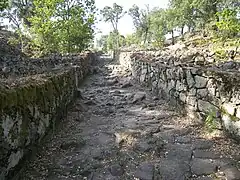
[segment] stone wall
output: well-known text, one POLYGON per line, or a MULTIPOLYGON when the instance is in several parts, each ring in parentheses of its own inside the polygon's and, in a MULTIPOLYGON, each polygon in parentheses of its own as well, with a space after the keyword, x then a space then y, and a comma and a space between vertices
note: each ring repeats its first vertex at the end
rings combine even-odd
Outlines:
POLYGON ((165 63, 170 61, 169 59, 162 61, 147 55, 135 52, 120 52, 119 59, 120 64, 132 71, 132 74, 137 82, 144 86, 150 87, 153 92, 159 96, 168 98, 172 102, 182 106, 191 117, 201 122, 202 122, 208 117, 210 117, 211 123, 217 126, 221 126, 231 135, 235 138, 240 139, 240 73, 238 70, 224 71, 221 68, 212 66, 182 65, 180 64, 176 65, 173 63, 165 63))
MULTIPOLYGON (((12 79, 38 74, 47 73, 61 69, 62 69, 68 66, 79 65, 79 63, 83 60, 84 56, 82 54, 60 55, 54 54, 54 55, 46 57, 33 59, 34 58, 27 58, 20 56, 0 56, 0 78, 5 79, 9 78, 12 79)), ((96 55, 90 52, 86 52, 85 55, 88 55, 90 59, 96 59, 96 55)), ((94 63, 94 61, 91 62, 94 63)))
MULTIPOLYGON (((0 164, 0 180, 11 179, 20 168, 22 164, 31 154, 33 148, 40 144, 43 138, 51 129, 54 130, 55 125, 59 122, 61 117, 65 114, 67 107, 77 94, 77 88, 82 80, 87 74, 91 65, 94 60, 94 54, 89 53, 84 55, 79 56, 72 62, 76 65, 71 65, 69 64, 63 67, 53 70, 44 72, 41 74, 15 78, 14 80, 8 77, 7 79, 1 79, 2 83, 0 85, 0 164)), ((64 61, 64 59, 60 59, 58 61, 64 61)), ((60 62, 58 65, 62 66, 60 62)), ((37 63, 41 64, 41 61, 37 63)))

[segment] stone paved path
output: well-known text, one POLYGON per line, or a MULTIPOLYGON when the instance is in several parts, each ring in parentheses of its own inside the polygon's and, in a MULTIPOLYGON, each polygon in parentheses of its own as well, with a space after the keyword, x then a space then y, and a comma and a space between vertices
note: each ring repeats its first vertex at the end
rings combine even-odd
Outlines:
POLYGON ((88 78, 81 88, 82 98, 79 98, 74 106, 69 112, 63 124, 58 130, 56 134, 46 142, 37 156, 32 162, 28 164, 26 171, 21 175, 20 179, 25 180, 112 180, 174 180, 197 179, 205 180, 212 179, 240 179, 240 173, 237 168, 238 166, 239 155, 238 146, 233 141, 218 136, 218 138, 207 138, 203 130, 174 108, 169 105, 166 101, 159 99, 135 85, 131 84, 128 76, 121 76, 118 72, 120 68, 116 65, 108 65, 99 69, 98 73, 88 78))

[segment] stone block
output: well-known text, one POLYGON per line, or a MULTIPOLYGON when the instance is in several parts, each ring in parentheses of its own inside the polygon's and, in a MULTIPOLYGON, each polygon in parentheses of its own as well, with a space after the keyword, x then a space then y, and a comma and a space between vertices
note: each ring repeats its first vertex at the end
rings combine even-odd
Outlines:
POLYGON ((190 89, 191 88, 194 86, 195 82, 195 81, 192 75, 190 70, 189 69, 186 73, 187 79, 187 83, 190 89))
POLYGON ((204 150, 198 149, 196 149, 193 154, 194 159, 195 158, 208 159, 215 159, 220 158, 220 156, 211 151, 204 150))
POLYGON ((204 89, 197 89, 197 96, 200 98, 204 98, 208 96, 208 91, 205 87, 204 89))
POLYGON ((193 174, 198 176, 205 175, 209 175, 215 173, 217 169, 217 165, 208 159, 206 159, 194 158, 191 163, 191 169, 193 174))
POLYGON ((177 159, 162 159, 159 164, 159 170, 160 178, 158 179, 169 180, 184 180, 190 178, 191 174, 188 172, 190 172, 189 165, 185 162, 181 160, 177 159))
POLYGON ((199 74, 200 70, 196 68, 191 68, 191 72, 194 76, 195 75, 199 74))
POLYGON ((205 113, 213 111, 215 112, 219 109, 217 107, 210 103, 206 101, 200 100, 199 98, 198 103, 198 109, 202 112, 207 112, 205 113))
POLYGON ((153 165, 149 163, 143 163, 138 167, 137 171, 136 171, 134 176, 139 179, 144 180, 152 180, 154 175, 154 165, 153 165))
POLYGON ((185 103, 186 101, 187 96, 185 96, 187 95, 183 92, 179 94, 179 99, 183 102, 185 103))
POLYGON ((227 180, 239 180, 240 176, 240 172, 237 168, 232 166, 233 167, 229 167, 225 169, 223 170, 225 171, 223 171, 225 175, 227 180))
POLYGON ((195 87, 198 88, 205 88, 207 84, 208 80, 207 78, 200 76, 195 76, 195 87))

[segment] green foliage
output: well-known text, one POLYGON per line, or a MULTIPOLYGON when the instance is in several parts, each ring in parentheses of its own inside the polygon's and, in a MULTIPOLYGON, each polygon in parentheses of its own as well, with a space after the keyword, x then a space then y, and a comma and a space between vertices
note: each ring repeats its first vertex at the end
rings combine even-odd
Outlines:
POLYGON ((212 111, 209 111, 208 115, 205 121, 205 126, 206 130, 208 130, 210 132, 214 131, 217 127, 216 116, 216 112, 212 111))
POLYGON ((128 14, 132 17, 134 25, 136 29, 136 33, 139 38, 142 39, 144 44, 145 44, 149 41, 150 29, 151 21, 150 14, 149 16, 150 11, 148 6, 146 6, 146 9, 140 9, 137 5, 133 5, 131 9, 130 7, 128 14))
POLYGON ((9 5, 8 2, 10 1, 6 0, 1 0, 0 3, 0 11, 1 11, 5 10, 8 6, 9 5))
POLYGON ((136 46, 137 46, 141 43, 140 40, 136 34, 135 33, 133 34, 127 35, 125 39, 126 45, 127 47, 128 45, 128 47, 133 45, 136 46))
POLYGON ((95 7, 93 1, 84 1, 85 5, 84 6, 83 1, 79 0, 50 0, 34 0, 34 6, 35 8, 33 12, 35 15, 28 19, 32 23, 31 30, 32 34, 34 34, 34 41, 42 55, 51 52, 63 52, 61 53, 79 52, 86 48, 90 42, 93 37, 93 29, 92 25, 94 24, 94 11, 95 7))
POLYGON ((127 12, 123 11, 123 7, 115 3, 114 2, 112 7, 106 6, 100 11, 102 15, 104 21, 110 23, 112 23, 111 24, 113 28, 113 32, 110 37, 114 39, 108 40, 109 41, 108 45, 109 44, 110 49, 114 49, 115 52, 119 47, 120 45, 120 41, 119 36, 120 38, 118 31, 118 25, 119 21, 126 13, 127 12), (114 43, 111 42, 113 41, 114 43))
POLYGON ((88 47, 92 40, 94 31, 93 27, 95 20, 94 13, 95 15, 95 5, 94 0, 27 0, 21 1, 15 0, 11 0, 11 2, 7 8, 6 7, 2 13, 1 11, 1 17, 8 19, 11 24, 12 22, 13 28, 18 35, 20 41, 22 45, 30 47, 34 47, 34 51, 39 55, 46 54, 54 52, 64 53, 79 52, 88 47), (28 44, 23 44, 23 36, 29 35, 29 37, 32 41, 28 44))
POLYGON ((33 15, 34 5, 34 0, 24 0, 26 1, 18 0, 11 0, 10 8, 14 10, 17 17, 20 21, 24 22, 24 25, 28 27, 32 26, 31 25, 31 24, 28 19, 30 17, 33 15))
POLYGON ((118 31, 118 25, 119 19, 120 19, 124 16, 126 12, 123 11, 123 7, 115 3, 114 2, 113 7, 105 6, 101 11, 102 17, 103 15, 103 20, 106 22, 110 22, 112 25, 114 31, 118 31))
POLYGON ((215 51, 215 55, 217 58, 218 59, 226 59, 227 58, 227 54, 225 50, 221 49, 219 49, 215 51))
POLYGON ((125 37, 121 35, 118 33, 114 32, 110 32, 109 35, 102 35, 100 39, 97 42, 98 46, 102 48, 103 51, 107 52, 109 50, 116 50, 116 37, 119 41, 119 47, 122 47, 126 45, 126 41, 125 37))
MULTIPOLYGON (((181 40, 184 40, 184 30, 187 26, 189 32, 202 32, 203 36, 217 36, 220 42, 219 36, 224 40, 235 37, 240 32, 239 25, 239 0, 169 0, 169 7, 166 9, 159 9, 155 8, 151 11, 147 8, 144 10, 140 10, 138 6, 134 5, 133 7, 129 9, 129 13, 133 20, 133 23, 136 28, 135 33, 140 40, 145 42, 149 42, 155 47, 161 47, 164 43, 166 34, 171 33, 172 37, 171 36, 172 44, 176 43, 174 33, 180 30, 181 34, 181 40)), ((204 45, 207 43, 200 41, 195 43, 200 44, 204 45)))
POLYGON ((221 37, 225 38, 229 37, 233 37, 237 32, 240 32, 240 20, 238 19, 237 18, 237 11, 233 9, 224 9, 223 11, 219 12, 217 12, 217 15, 219 19, 219 23, 218 21, 216 24, 220 32, 221 37))

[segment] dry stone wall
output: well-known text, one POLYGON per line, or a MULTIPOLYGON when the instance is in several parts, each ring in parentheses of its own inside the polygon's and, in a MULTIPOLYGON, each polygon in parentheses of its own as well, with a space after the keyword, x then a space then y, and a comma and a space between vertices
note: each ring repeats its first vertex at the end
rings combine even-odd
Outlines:
MULTIPOLYGON (((38 71, 38 68, 33 71, 35 75, 20 77, 11 80, 13 72, 10 72, 6 79, 1 79, 0 94, 0 180, 11 179, 19 169, 26 158, 31 156, 31 153, 36 146, 41 144, 42 139, 50 130, 54 130, 55 125, 59 123, 60 119, 65 113, 68 106, 78 94, 77 88, 82 80, 88 73, 92 63, 94 62, 95 58, 94 54, 88 53, 89 54, 74 56, 75 58, 64 57, 56 60, 53 62, 68 62, 63 65, 62 63, 56 63, 53 67, 50 66, 51 71, 38 71)), ((45 63, 51 63, 51 61, 45 61, 41 60, 38 62, 34 61, 26 66, 23 67, 22 72, 37 63, 41 65, 45 64, 44 68, 49 66, 45 63)), ((21 66, 15 65, 10 67, 13 69, 17 69, 21 66)), ((31 62, 30 60, 26 60, 26 62, 31 62)))
POLYGON ((212 66, 210 67, 204 66, 190 65, 188 66, 179 64, 174 66, 174 63, 165 63, 171 61, 171 59, 166 59, 163 61, 159 61, 154 58, 150 58, 152 57, 145 54, 147 53, 142 54, 138 52, 121 52, 119 56, 119 62, 126 68, 132 71, 132 74, 136 81, 142 85, 150 87, 153 92, 159 96, 167 98, 173 102, 184 107, 189 116, 203 123, 208 116, 211 123, 224 128, 227 132, 235 138, 240 139, 240 73, 238 70, 224 71, 221 68, 212 66))

